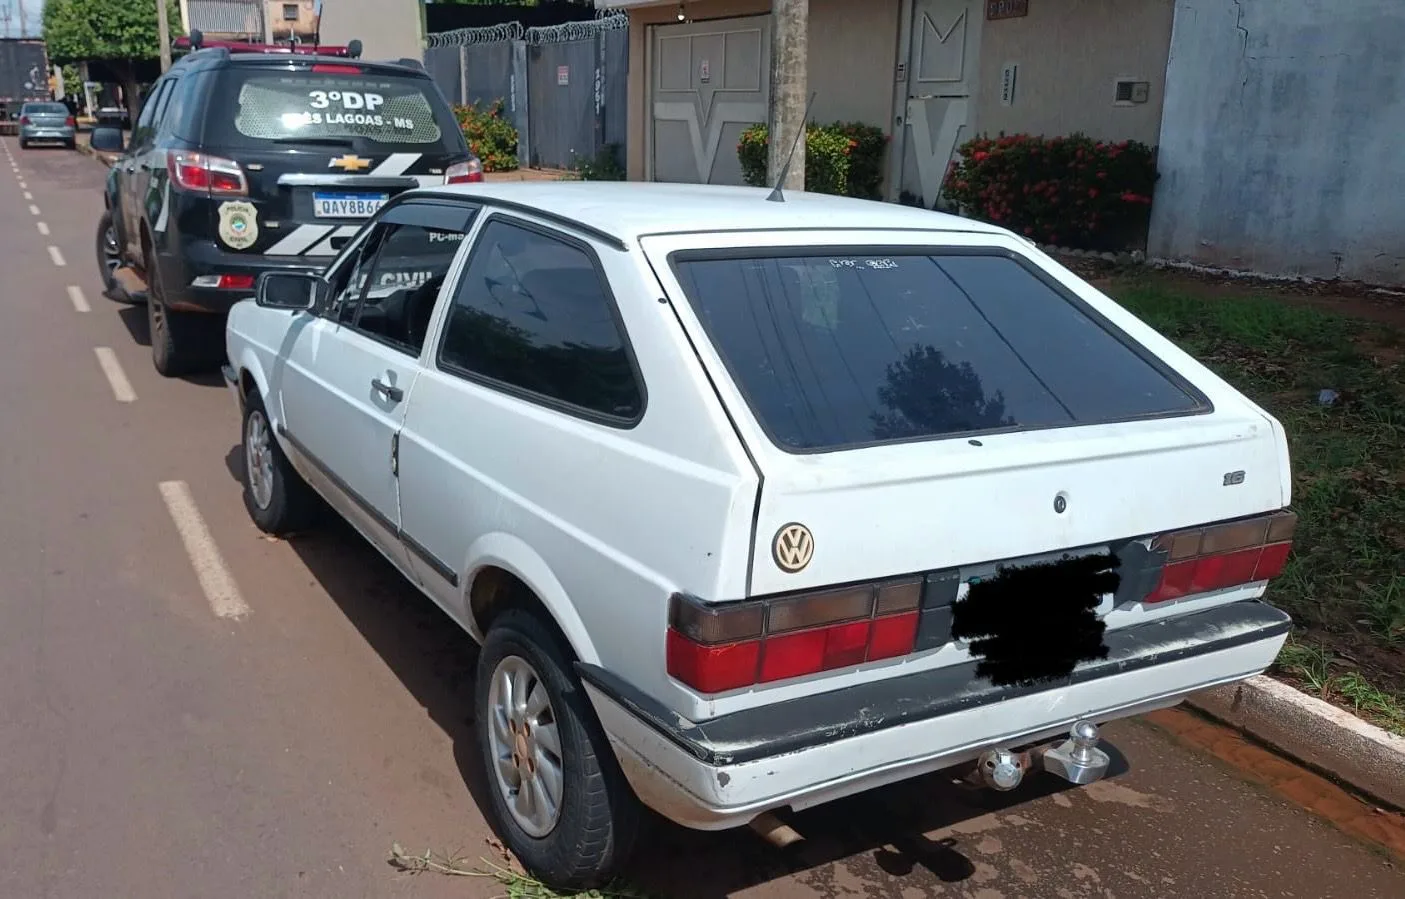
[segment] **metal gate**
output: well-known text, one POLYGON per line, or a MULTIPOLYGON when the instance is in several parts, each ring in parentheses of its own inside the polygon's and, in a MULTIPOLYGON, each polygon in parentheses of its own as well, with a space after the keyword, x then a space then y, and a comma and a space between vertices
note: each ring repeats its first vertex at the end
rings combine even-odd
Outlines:
POLYGON ((523 166, 564 169, 594 158, 612 144, 622 165, 627 134, 628 17, 615 13, 592 20, 524 30, 519 22, 430 35, 425 55, 425 67, 451 103, 459 104, 504 102, 518 133, 518 154, 523 166))
POLYGON ((529 107, 532 121, 529 160, 533 167, 566 168, 595 157, 611 143, 622 149, 627 132, 626 105, 628 70, 628 43, 627 16, 615 15, 591 21, 530 29, 526 32, 529 107))

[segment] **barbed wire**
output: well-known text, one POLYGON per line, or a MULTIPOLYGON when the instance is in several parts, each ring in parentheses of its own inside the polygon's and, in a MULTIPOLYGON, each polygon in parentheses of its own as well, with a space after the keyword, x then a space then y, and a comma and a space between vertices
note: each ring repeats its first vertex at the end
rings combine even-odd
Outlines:
POLYGON ((428 48, 465 46, 523 39, 524 29, 520 22, 513 21, 489 26, 458 29, 453 31, 437 33, 427 35, 426 44, 428 48))
POLYGON ((624 29, 628 28, 628 15, 618 11, 612 11, 593 20, 577 21, 526 29, 524 39, 529 44, 541 44, 583 40, 589 40, 604 32, 624 29))

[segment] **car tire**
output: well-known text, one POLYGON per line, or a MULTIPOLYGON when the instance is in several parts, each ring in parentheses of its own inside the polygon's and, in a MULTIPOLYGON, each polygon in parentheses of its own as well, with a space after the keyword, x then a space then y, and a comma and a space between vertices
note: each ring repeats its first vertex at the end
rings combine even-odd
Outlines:
POLYGON ((148 279, 147 319, 154 366, 158 373, 166 377, 179 377, 211 370, 223 361, 223 331, 216 328, 219 323, 216 316, 203 313, 173 312, 167 308, 159 267, 148 255, 146 268, 148 279))
POLYGON ((104 212, 98 223, 96 235, 96 257, 104 288, 104 295, 110 298, 125 298, 124 302, 133 302, 118 285, 113 275, 114 270, 107 264, 111 253, 116 253, 117 264, 120 265, 120 246, 115 233, 115 224, 111 210, 104 212), (112 245, 108 245, 108 231, 112 231, 112 245))
POLYGON ((317 498, 311 489, 291 465, 278 442, 261 397, 255 389, 244 400, 241 443, 243 497, 246 508, 255 525, 266 534, 283 537, 305 529, 313 522, 319 508, 317 498))
MULTIPOLYGON (((475 692, 475 728, 496 826, 506 845, 532 875, 551 888, 566 891, 588 890, 608 883, 630 856, 639 827, 641 806, 624 777, 606 737, 572 669, 572 654, 562 638, 535 613, 516 607, 501 614, 490 627, 479 656, 475 692), (517 742, 516 734, 544 733, 547 726, 552 726, 559 752, 560 798, 555 819, 548 832, 530 833, 519 820, 509 776, 523 771, 516 762, 523 747, 534 761, 551 756, 550 741, 517 742), (520 725, 503 713, 503 687, 494 688, 494 681, 506 677, 509 683, 525 662, 527 697, 539 702, 535 690, 545 690, 546 706, 534 717, 524 714, 520 725), (504 758, 508 736, 512 738, 512 756, 504 758), (550 716, 550 725, 542 724, 542 717, 550 716), (510 764, 499 766, 499 757, 510 764)), ((540 770, 559 767, 536 761, 540 770)))
POLYGON ((68 141, 65 145, 68 150, 72 151, 76 151, 77 147, 77 143, 76 139, 68 141))
POLYGON ((29 149, 29 143, 23 139, 19 139, 19 145, 20 149, 25 150, 29 149))

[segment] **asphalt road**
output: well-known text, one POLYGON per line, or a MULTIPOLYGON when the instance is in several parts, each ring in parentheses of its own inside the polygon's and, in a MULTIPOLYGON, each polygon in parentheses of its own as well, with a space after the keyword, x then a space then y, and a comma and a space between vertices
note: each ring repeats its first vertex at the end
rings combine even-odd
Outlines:
MULTIPOLYGON (((218 379, 164 380, 151 367, 143 312, 101 297, 93 245, 103 171, 92 159, 65 151, 20 150, 7 138, 0 159, 0 270, 5 273, 0 338, 0 473, 0 898, 492 897, 505 891, 491 880, 397 873, 386 863, 390 844, 492 858, 469 733, 473 645, 344 526, 286 543, 266 541, 250 526, 239 497, 236 412, 218 379)), ((1090 789, 995 798, 968 794, 936 776, 798 816, 805 843, 779 853, 747 833, 707 835, 654 827, 630 878, 660 896, 1084 897, 1405 897, 1399 863, 1145 722, 1129 722, 1106 730, 1130 770, 1090 789)))

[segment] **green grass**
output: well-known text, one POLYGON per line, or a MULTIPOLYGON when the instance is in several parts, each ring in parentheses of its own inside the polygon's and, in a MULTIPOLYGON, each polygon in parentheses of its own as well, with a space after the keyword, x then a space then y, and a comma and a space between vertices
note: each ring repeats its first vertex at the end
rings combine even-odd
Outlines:
POLYGON ((1288 433, 1294 474, 1293 507, 1300 516, 1294 553, 1283 575, 1270 587, 1270 600, 1294 615, 1296 630, 1277 667, 1296 683, 1399 733, 1405 733, 1405 499, 1405 375, 1401 363, 1402 333, 1310 307, 1287 297, 1226 298, 1207 295, 1148 272, 1112 283, 1110 294, 1279 418, 1288 433), (1326 387, 1338 391, 1342 400, 1329 408, 1318 403, 1318 392, 1326 387))

